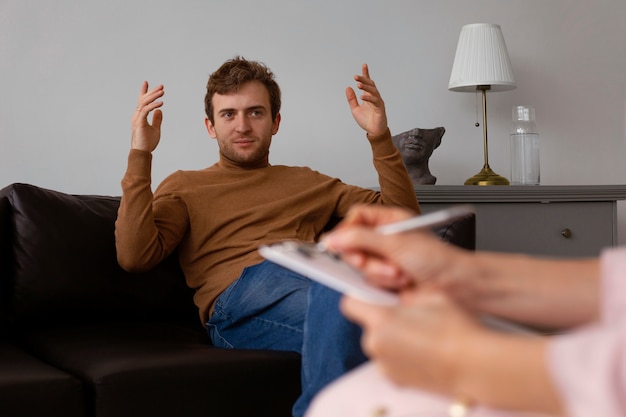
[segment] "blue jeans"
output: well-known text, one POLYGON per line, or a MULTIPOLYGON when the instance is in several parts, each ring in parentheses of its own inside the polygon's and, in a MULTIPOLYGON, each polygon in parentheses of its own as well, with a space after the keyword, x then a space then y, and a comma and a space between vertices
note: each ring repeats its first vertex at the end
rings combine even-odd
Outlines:
POLYGON ((259 349, 294 351, 302 354, 302 392, 295 404, 292 411, 294 417, 302 416, 315 394, 328 383, 367 360, 360 347, 361 331, 359 327, 345 319, 339 310, 339 293, 269 261, 265 261, 259 264, 245 268, 241 276, 218 297, 213 315, 205 325, 215 346, 226 348, 259 349))

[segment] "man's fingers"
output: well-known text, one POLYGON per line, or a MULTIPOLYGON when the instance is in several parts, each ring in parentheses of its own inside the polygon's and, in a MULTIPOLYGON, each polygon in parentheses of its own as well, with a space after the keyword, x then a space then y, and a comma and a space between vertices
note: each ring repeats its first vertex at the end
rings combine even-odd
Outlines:
POLYGON ((161 124, 163 117, 162 112, 159 110, 155 110, 152 119, 152 126, 155 128, 160 129, 161 124))
POLYGON ((346 91, 346 97, 351 109, 353 109, 359 106, 356 94, 352 88, 347 86, 346 91))
POLYGON ((164 86, 160 85, 156 87, 150 91, 148 91, 149 86, 147 81, 144 81, 141 88, 141 92, 137 104, 137 110, 142 110, 144 106, 147 106, 151 104, 160 104, 155 107, 153 106, 150 110, 160 106, 163 103, 155 103, 155 99, 156 100, 164 95, 164 86))
MULTIPOLYGON (((150 112, 159 108, 163 106, 163 101, 154 101, 156 102, 149 103, 145 105, 139 104, 133 116, 133 121, 142 121, 147 124, 147 118, 150 112)), ((152 117, 154 121, 158 116, 159 122, 159 126, 162 119, 162 112, 157 110, 152 117)))
POLYGON ((363 64, 362 67, 362 75, 367 78, 369 79, 370 78, 368 65, 367 64, 363 64))

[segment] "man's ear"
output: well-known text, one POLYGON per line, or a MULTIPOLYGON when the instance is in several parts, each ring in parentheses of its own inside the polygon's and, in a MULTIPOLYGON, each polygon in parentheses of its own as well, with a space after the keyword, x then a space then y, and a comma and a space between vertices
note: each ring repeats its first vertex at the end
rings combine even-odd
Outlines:
POLYGON ((278 113, 275 118, 273 122, 272 133, 274 135, 278 132, 281 119, 281 115, 282 114, 278 113))
POLYGON ((211 122, 208 117, 205 117, 205 125, 208 132, 211 137, 215 139, 217 137, 214 125, 211 122))

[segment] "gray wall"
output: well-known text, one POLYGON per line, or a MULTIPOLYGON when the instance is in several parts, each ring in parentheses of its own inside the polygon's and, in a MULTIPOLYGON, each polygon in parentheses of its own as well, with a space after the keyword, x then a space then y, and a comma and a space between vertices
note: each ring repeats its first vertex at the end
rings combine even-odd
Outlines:
MULTIPOLYGON (((264 61, 273 69, 284 91, 283 122, 273 144, 271 163, 309 166, 357 185, 377 186, 367 141, 351 117, 343 93, 365 61, 385 98, 392 130, 395 134, 416 127, 447 127, 442 145, 431 158, 431 169, 440 184, 461 184, 482 167, 482 130, 475 127, 477 96, 446 90, 460 28, 467 23, 488 22, 502 25, 518 86, 514 91, 489 94, 490 164, 495 171, 509 177, 509 128, 511 107, 521 104, 534 104, 541 138, 542 184, 625 184, 626 89, 626 3, 622 0, 482 0, 470 1, 360 0, 272 1, 238 0, 224 1, 110 0, 97 2, 72 0, 0 0, 0 187, 13 182, 25 182, 72 193, 119 194, 130 141, 128 128, 142 80, 166 85, 163 137, 153 161, 155 185, 173 170, 204 168, 217 160, 217 147, 204 130, 203 97, 207 75, 235 54, 264 61)), ((620 203, 620 240, 626 240, 625 205, 620 203)))

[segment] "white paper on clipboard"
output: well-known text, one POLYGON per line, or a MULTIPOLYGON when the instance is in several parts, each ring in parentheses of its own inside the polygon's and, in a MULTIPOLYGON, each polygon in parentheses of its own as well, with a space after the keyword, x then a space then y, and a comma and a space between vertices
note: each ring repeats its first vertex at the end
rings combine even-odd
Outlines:
MULTIPOLYGON (((346 294, 365 302, 377 305, 392 306, 399 303, 399 298, 397 294, 368 284, 364 276, 360 272, 332 254, 321 250, 315 244, 292 241, 285 241, 269 245, 264 245, 259 248, 260 254, 267 259, 293 271, 329 287, 341 293, 346 294)), ((487 315, 480 315, 476 317, 486 326, 499 331, 529 335, 537 335, 536 331, 509 321, 487 315)))
POLYGON ((327 286, 335 290, 366 302, 381 305, 394 305, 398 303, 398 296, 390 291, 378 288, 367 283, 364 276, 358 271, 340 259, 329 253, 318 249, 315 244, 310 244, 293 241, 285 241, 269 245, 260 246, 259 251, 262 256, 282 266, 327 286))

